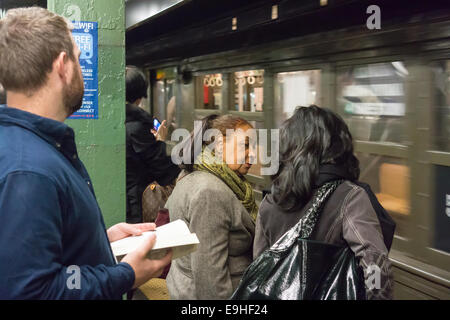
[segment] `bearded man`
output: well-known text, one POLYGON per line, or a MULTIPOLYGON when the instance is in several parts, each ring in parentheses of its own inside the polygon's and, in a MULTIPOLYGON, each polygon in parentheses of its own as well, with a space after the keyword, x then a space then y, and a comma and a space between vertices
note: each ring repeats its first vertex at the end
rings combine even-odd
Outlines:
POLYGON ((155 243, 155 236, 151 236, 137 250, 126 255, 120 263, 116 262, 110 246, 110 242, 156 228, 154 224, 144 224, 130 225, 122 222, 106 230, 90 178, 83 164, 78 157, 73 130, 64 123, 65 119, 80 108, 83 96, 84 86, 79 60, 80 52, 71 35, 71 25, 63 18, 45 9, 33 7, 9 10, 0 23, 0 81, 7 92, 7 106, 0 111, 0 299, 121 299, 123 294, 159 275, 171 259, 171 252, 159 260, 150 260, 146 256, 155 243))

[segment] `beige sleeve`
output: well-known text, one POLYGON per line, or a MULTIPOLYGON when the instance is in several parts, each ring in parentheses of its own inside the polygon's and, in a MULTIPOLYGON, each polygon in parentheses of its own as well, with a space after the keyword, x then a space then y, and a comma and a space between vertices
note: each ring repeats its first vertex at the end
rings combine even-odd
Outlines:
POLYGON ((264 205, 265 200, 263 200, 260 205, 259 212, 257 216, 255 230, 255 237, 253 247, 253 260, 254 260, 258 257, 266 250, 270 248, 270 245, 269 240, 265 233, 262 223, 262 217, 265 206, 264 205))
POLYGON ((189 203, 190 231, 196 233, 200 243, 197 250, 191 256, 191 263, 193 277, 196 289, 197 299, 227 299, 233 294, 233 289, 228 264, 228 256, 229 236, 231 225, 231 208, 229 202, 224 199, 224 194, 218 191, 211 190, 200 193, 189 203))

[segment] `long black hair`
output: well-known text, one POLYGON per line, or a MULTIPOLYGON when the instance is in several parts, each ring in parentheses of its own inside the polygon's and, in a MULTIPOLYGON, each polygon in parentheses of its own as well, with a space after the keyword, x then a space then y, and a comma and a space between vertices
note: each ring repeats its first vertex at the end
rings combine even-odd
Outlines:
POLYGON ((281 208, 287 211, 292 211, 300 209, 311 199, 315 185, 319 175, 319 169, 321 165, 330 164, 345 167, 346 175, 349 180, 357 180, 359 176, 359 162, 353 152, 352 137, 347 126, 340 116, 325 108, 320 108, 315 105, 307 107, 298 107, 291 118, 287 119, 280 129, 280 168, 277 174, 272 176, 273 183, 272 188, 273 199, 281 208))

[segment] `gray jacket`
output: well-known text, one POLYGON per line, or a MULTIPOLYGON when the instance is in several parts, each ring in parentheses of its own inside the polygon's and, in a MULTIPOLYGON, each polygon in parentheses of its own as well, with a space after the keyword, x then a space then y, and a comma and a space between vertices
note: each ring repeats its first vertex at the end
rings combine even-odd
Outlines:
POLYGON ((198 171, 194 171, 181 179, 174 189, 166 204, 171 220, 181 219, 186 222, 191 232, 196 233, 200 243, 196 252, 173 261, 167 279, 167 285, 171 299, 228 299, 236 288, 245 270, 252 261, 252 249, 255 225, 249 214, 233 192, 224 182, 212 174, 198 171))
MULTIPOLYGON (((369 299, 391 299, 393 282, 390 263, 388 257, 388 251, 384 243, 383 237, 378 219, 367 194, 364 189, 346 180, 333 193, 325 204, 312 235, 311 239, 323 242, 340 245, 348 245, 358 258, 366 276, 374 274, 368 266, 375 265, 380 269, 380 288, 376 289, 372 286, 366 286, 366 292, 369 299)), ((265 250, 269 248, 287 231, 296 224, 310 206, 310 203, 298 211, 289 213, 284 211, 274 203, 272 195, 267 195, 262 202, 257 219, 254 249, 254 258, 258 256, 265 250)))

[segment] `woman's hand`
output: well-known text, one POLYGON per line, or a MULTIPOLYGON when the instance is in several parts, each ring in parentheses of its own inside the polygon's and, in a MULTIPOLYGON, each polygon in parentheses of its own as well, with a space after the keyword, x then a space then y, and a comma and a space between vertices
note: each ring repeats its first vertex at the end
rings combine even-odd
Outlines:
POLYGON ((168 128, 166 125, 166 120, 163 120, 157 132, 153 129, 151 129, 151 131, 155 136, 156 140, 163 141, 165 141, 167 137, 168 132, 168 128))
POLYGON ((141 234, 146 231, 152 231, 156 229, 155 223, 147 223, 135 224, 119 223, 109 228, 107 231, 108 238, 110 242, 112 242, 131 236, 137 236, 141 234))

